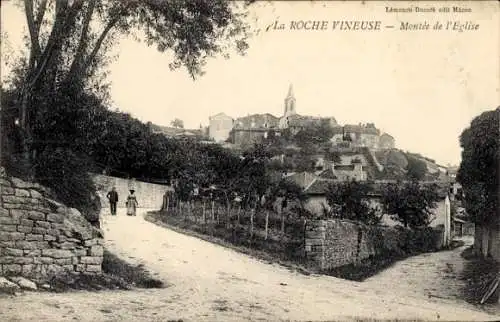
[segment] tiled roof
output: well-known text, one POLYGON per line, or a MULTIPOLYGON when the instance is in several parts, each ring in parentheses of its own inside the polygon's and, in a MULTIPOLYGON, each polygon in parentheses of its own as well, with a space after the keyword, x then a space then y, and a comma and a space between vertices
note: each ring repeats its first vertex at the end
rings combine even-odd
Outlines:
POLYGON ((319 174, 320 177, 326 179, 337 179, 337 178, 333 172, 330 166, 329 168, 325 170, 319 174))
POLYGON ((268 113, 264 114, 256 114, 250 115, 236 119, 234 123, 234 128, 273 128, 278 126, 279 122, 279 118, 271 114, 268 113))
POLYGON ((328 187, 333 181, 329 180, 318 180, 320 179, 316 180, 304 191, 308 194, 323 194, 327 191, 328 187))
POLYGON ((353 164, 349 164, 347 165, 334 165, 334 169, 336 170, 347 171, 352 171, 354 170, 354 166, 353 164))

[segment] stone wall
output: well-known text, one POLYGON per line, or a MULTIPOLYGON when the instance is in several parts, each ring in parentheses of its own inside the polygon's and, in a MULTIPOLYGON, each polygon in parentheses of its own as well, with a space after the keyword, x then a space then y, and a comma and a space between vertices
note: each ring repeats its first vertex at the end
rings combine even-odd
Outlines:
POLYGON ((346 220, 333 220, 314 220, 307 223, 305 235, 305 250, 307 261, 317 268, 324 270, 356 263, 365 259, 390 253, 400 255, 440 249, 442 245, 442 230, 430 228, 420 231, 413 231, 399 227, 369 226, 346 220))
POLYGON ((92 227, 76 209, 67 207, 49 198, 50 191, 40 185, 23 181, 19 179, 2 175, 0 181, 0 276, 22 275, 36 280, 43 281, 56 274, 66 271, 85 273, 101 273, 103 257, 103 245, 102 232, 92 227))
POLYGON ((139 208, 147 208, 160 209, 163 202, 163 196, 166 190, 172 190, 170 186, 139 181, 120 178, 109 176, 94 174, 92 176, 100 198, 102 207, 109 210, 109 203, 106 197, 107 193, 112 189, 114 185, 119 196, 119 200, 117 204, 117 208, 125 208, 126 199, 129 194, 129 189, 133 187, 139 204, 139 208))

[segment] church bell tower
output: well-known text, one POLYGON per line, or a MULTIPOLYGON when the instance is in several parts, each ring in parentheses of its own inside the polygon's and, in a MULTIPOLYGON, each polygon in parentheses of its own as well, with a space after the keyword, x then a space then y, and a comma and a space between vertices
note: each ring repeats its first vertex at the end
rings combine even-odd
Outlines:
POLYGON ((284 117, 296 114, 296 102, 293 91, 293 87, 292 84, 290 84, 287 96, 286 97, 284 103, 285 101, 284 117))

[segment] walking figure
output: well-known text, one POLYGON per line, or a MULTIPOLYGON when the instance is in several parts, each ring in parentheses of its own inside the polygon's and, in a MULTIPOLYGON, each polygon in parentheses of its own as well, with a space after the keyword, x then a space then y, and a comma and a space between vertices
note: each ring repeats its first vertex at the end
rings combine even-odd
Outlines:
POLYGON ((116 215, 116 206, 119 199, 118 196, 118 194, 115 187, 113 187, 111 191, 108 192, 107 197, 109 201, 110 205, 111 215, 116 215))
POLYGON ((138 203, 135 195, 134 194, 135 191, 134 190, 130 190, 130 194, 127 198, 126 207, 127 205, 127 215, 132 216, 136 216, 136 209, 138 205, 138 203))

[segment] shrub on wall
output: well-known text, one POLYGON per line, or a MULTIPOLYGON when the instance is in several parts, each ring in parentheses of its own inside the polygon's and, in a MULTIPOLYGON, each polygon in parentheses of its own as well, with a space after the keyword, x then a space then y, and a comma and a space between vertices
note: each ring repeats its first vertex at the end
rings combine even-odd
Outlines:
POLYGON ((88 173, 91 165, 86 157, 77 154, 71 150, 66 148, 55 148, 47 147, 37 156, 37 162, 35 166, 35 174, 37 181, 51 189, 59 200, 66 205, 70 207, 77 208, 91 223, 97 220, 100 209, 100 203, 96 202, 95 195, 96 190, 91 178, 88 173))

